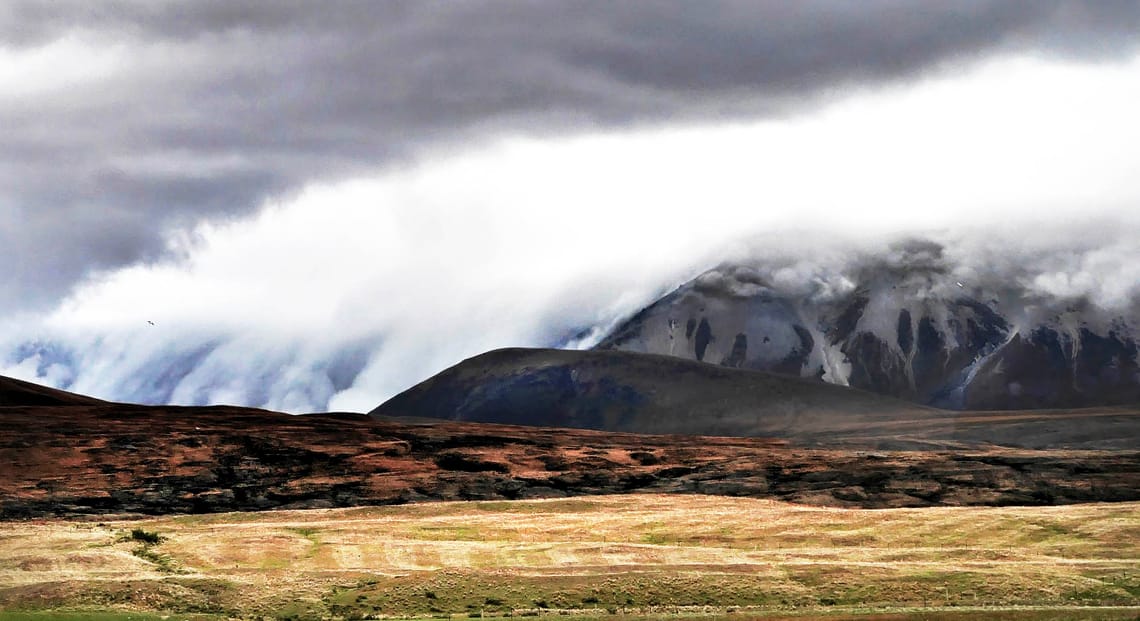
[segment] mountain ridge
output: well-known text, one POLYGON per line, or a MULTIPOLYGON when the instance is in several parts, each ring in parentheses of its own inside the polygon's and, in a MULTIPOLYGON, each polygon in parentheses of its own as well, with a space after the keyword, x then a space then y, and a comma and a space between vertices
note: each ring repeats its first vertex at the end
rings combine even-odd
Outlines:
POLYGON ((1134 312, 1111 313, 1084 302, 1034 299, 1024 292, 1000 292, 985 284, 963 283, 938 261, 941 250, 935 246, 920 246, 891 268, 857 270, 832 282, 780 281, 776 273, 747 265, 725 264, 705 272, 633 314, 608 332, 593 348, 668 355, 717 364, 813 378, 941 408, 960 410, 1025 409, 1140 404, 1140 368, 1134 312))

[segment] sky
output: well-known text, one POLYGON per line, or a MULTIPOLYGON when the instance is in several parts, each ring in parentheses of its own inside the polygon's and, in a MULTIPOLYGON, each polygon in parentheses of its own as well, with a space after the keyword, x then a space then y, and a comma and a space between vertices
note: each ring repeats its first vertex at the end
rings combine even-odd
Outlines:
POLYGON ((1135 306, 1140 273, 1140 120, 1140 6, 1134 2, 841 2, 442 2, 6 1, 0 9, 0 356, 0 373, 113 399, 157 403, 237 403, 295 412, 367 409, 462 358, 501 346, 586 346, 608 327, 692 276, 723 261, 776 256, 801 262, 888 246, 893 237, 922 235, 956 248, 963 271, 997 263, 1042 294, 1090 298, 1109 309, 1135 306))

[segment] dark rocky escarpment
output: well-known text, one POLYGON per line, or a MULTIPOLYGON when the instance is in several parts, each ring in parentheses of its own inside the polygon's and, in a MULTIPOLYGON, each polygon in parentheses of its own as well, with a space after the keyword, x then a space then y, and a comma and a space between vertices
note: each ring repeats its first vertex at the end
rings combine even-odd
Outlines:
POLYGON ((421 425, 376 420, 360 415, 295 416, 238 408, 183 408, 110 405, 0 408, 0 460, 7 468, 0 482, 0 518, 117 513, 167 514, 401 503, 432 500, 536 498, 637 491, 739 495, 836 506, 879 507, 950 505, 1041 504, 1140 500, 1140 452, 997 449, 913 451, 872 451, 800 448, 767 439, 638 435, 577 430, 460 423, 421 425))

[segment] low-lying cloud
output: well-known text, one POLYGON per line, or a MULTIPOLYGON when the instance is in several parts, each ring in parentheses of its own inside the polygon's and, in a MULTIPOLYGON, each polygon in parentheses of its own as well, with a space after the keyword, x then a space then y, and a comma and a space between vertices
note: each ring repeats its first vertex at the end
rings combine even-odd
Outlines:
POLYGON ((169 231, 155 260, 95 273, 50 313, 13 319, 0 327, 0 372, 113 399, 153 402, 245 404, 297 412, 330 409, 363 410, 465 357, 499 346, 589 345, 604 329, 685 280, 725 260, 768 261, 775 279, 837 290, 873 257, 888 261, 902 239, 930 237, 954 278, 1114 309, 1134 308, 1140 261, 1140 187, 1135 178, 1140 133, 1130 103, 1139 99, 1136 59, 1099 69, 1025 59, 984 64, 972 73, 843 100, 811 117, 538 139, 518 137, 483 143, 426 162, 317 185, 262 204, 254 216, 169 231))
POLYGON ((314 183, 335 183, 433 157, 433 152, 516 135, 560 138, 594 130, 648 131, 677 125, 787 118, 860 92, 950 74, 988 59, 1021 55, 1109 63, 1130 59, 1140 38, 1140 5, 1130 2, 976 0, 951 3, 900 3, 893 0, 693 3, 687 2, 299 2, 119 0, 7 0, 0 19, 0 254, 0 312, 50 308, 88 274, 166 257, 166 236, 204 219, 220 222, 252 215, 268 200, 282 200, 314 183))

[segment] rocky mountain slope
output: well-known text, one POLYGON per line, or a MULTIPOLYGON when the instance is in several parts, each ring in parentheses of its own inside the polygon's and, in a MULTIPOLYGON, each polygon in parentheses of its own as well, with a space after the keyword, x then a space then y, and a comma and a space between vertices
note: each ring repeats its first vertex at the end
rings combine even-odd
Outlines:
POLYGON ((1138 360, 1136 312, 1109 312, 1083 300, 1059 300, 1033 295, 1013 283, 962 281, 939 260, 940 248, 920 245, 903 249, 901 258, 824 281, 780 278, 780 272, 750 266, 727 265, 708 271, 655 302, 616 327, 597 345, 597 349, 663 354, 730 367, 762 370, 823 380, 942 408, 974 410, 1052 408, 1140 403, 1140 367, 1138 360))
POLYGON ((0 481, 0 520, 52 515, 124 513, 162 514, 386 504, 430 500, 538 498, 637 491, 718 494, 775 498, 813 504, 866 507, 1057 503, 1140 500, 1140 450, 1025 450, 980 445, 956 450, 877 451, 800 447, 771 439, 652 435, 467 423, 412 424, 350 414, 294 416, 248 408, 146 406, 98 404, 0 406, 0 462, 6 465, 0 481))

